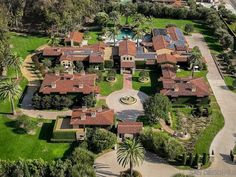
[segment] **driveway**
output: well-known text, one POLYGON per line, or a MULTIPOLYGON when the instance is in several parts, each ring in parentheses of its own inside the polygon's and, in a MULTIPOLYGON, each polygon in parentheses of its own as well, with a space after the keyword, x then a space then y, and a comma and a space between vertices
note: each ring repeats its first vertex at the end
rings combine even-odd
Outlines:
POLYGON ((228 173, 232 172, 234 177, 236 174, 236 166, 231 164, 229 157, 229 152, 233 147, 235 143, 236 137, 236 94, 229 90, 226 85, 224 81, 221 77, 210 53, 210 51, 201 34, 194 34, 191 36, 186 37, 190 47, 198 46, 200 49, 207 62, 208 67, 208 71, 207 78, 216 98, 218 103, 220 107, 225 120, 225 125, 223 129, 219 132, 213 141, 210 149, 215 151, 216 157, 215 161, 209 169, 217 170, 222 172, 221 177, 227 174, 232 175, 228 173))

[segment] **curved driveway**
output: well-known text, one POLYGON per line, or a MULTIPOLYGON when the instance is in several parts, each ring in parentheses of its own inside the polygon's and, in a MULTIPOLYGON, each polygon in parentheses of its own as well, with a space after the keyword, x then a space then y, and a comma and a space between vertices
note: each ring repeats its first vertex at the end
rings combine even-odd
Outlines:
MULTIPOLYGON (((215 154, 215 159, 213 163, 209 168, 205 170, 201 170, 183 171, 181 172, 194 174, 198 177, 236 177, 236 164, 232 164, 229 158, 230 149, 232 149, 235 143, 236 137, 236 93, 231 92, 227 87, 224 81, 221 77, 219 73, 212 57, 209 49, 201 34, 194 34, 191 36, 186 37, 190 47, 197 46, 199 47, 201 51, 207 62, 208 67, 208 71, 207 78, 214 94, 220 107, 225 120, 225 124, 224 128, 220 131, 214 139, 211 145, 210 150, 214 150, 215 154)), ((148 155, 144 163, 141 167, 137 168, 143 175, 143 177, 170 177, 178 171, 177 169, 159 160, 153 155, 148 155)), ((97 168, 97 172, 98 176, 102 177, 109 176, 117 176, 119 171, 123 169, 117 164, 116 159, 115 151, 113 151, 100 157, 96 159, 97 168)))

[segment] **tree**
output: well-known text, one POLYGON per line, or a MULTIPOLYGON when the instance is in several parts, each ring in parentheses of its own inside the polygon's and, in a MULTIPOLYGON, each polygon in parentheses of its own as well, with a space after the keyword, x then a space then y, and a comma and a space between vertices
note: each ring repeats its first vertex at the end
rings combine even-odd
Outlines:
POLYGON ((229 33, 225 33, 220 39, 220 41, 219 39, 220 43, 224 49, 228 49, 233 43, 233 38, 229 33))
POLYGON ((14 100, 20 97, 21 93, 21 89, 22 90, 20 86, 19 85, 18 81, 13 80, 9 79, 11 80, 4 80, 0 81, 0 99, 4 100, 8 99, 10 101, 13 115, 17 114, 16 113, 15 109, 14 100))
POLYGON ((186 24, 185 27, 185 29, 184 29, 187 34, 192 33, 194 31, 194 27, 193 24, 186 24))
POLYGON ((112 81, 115 80, 116 76, 116 70, 109 70, 107 74, 107 79, 112 81))
POLYGON ((184 150, 184 148, 182 144, 174 138, 169 138, 165 145, 165 150, 167 153, 168 159, 173 160, 177 158, 178 157, 183 154, 184 150))
POLYGON ((110 11, 109 17, 110 19, 109 20, 114 23, 114 27, 115 26, 120 22, 120 13, 117 11, 112 11, 111 13, 110 11))
POLYGON ((105 26, 106 28, 108 21, 109 23, 109 17, 107 13, 103 12, 99 12, 96 16, 95 19, 96 23, 102 26, 103 28, 105 26))
POLYGON ((33 120, 29 117, 25 115, 23 115, 19 116, 16 120, 16 123, 18 127, 19 128, 25 129, 23 130, 27 133, 28 133, 36 129, 37 125, 37 122, 33 120))
POLYGON ((194 71, 196 66, 198 66, 201 70, 203 66, 202 61, 202 57, 201 53, 198 52, 193 50, 189 59, 190 64, 190 68, 192 71, 192 77, 194 77, 194 71))
POLYGON ((18 80, 19 76, 18 73, 22 65, 23 61, 24 60, 20 57, 18 55, 16 52, 11 52, 10 57, 8 59, 8 66, 12 66, 14 69, 16 73, 16 77, 18 80))
POLYGON ((87 107, 94 107, 96 103, 96 99, 94 95, 95 94, 90 94, 88 95, 87 95, 82 98, 83 102, 83 104, 87 107))
POLYGON ((94 164, 95 159, 95 155, 91 152, 85 149, 83 149, 79 147, 75 148, 70 157, 70 161, 71 160, 73 165, 76 164, 87 164, 91 166, 94 164))
POLYGON ((117 154, 117 159, 118 163, 124 167, 129 164, 130 168, 130 176, 133 176, 133 167, 142 163, 144 159, 144 149, 138 140, 134 139, 135 138, 130 139, 126 138, 118 147, 117 154))
POLYGON ((128 24, 128 20, 129 16, 133 15, 136 11, 137 9, 137 8, 136 4, 135 4, 131 2, 126 2, 128 3, 121 4, 121 12, 125 17, 126 20, 125 21, 126 26, 128 24))
POLYGON ((144 70, 142 70, 141 72, 140 70, 139 77, 142 78, 148 78, 149 76, 149 72, 144 70))
POLYGON ((52 61, 49 59, 47 58, 42 61, 45 67, 48 69, 52 66, 52 61))
POLYGON ((236 88, 236 79, 234 79, 232 85, 235 90, 236 88))
POLYGON ((114 65, 114 61, 112 60, 106 60, 105 63, 105 68, 111 69, 114 65))
POLYGON ((149 124, 157 123, 159 120, 160 119, 168 120, 169 119, 169 115, 168 115, 171 110, 171 103, 168 97, 159 94, 155 94, 155 95, 151 97, 145 102, 144 103, 144 109, 145 115, 148 119, 149 124))
POLYGON ((41 109, 42 108, 41 105, 41 101, 42 97, 37 94, 35 94, 32 99, 32 104, 35 109, 41 109))
POLYGON ((87 138, 88 146, 89 150, 90 150, 95 153, 99 153, 107 149, 110 149, 114 147, 117 139, 116 140, 116 135, 104 129, 89 129, 87 134, 87 138))
POLYGON ((72 166, 71 171, 71 176, 74 177, 96 177, 96 174, 92 166, 89 166, 85 164, 80 163, 82 164, 79 164, 72 166))
POLYGON ((84 66, 83 62, 79 61, 76 61, 75 65, 77 73, 78 72, 82 72, 80 71, 84 70, 84 66))
POLYGON ((117 26, 113 26, 115 27, 106 28, 105 31, 106 35, 110 38, 113 39, 113 46, 117 45, 116 44, 116 37, 119 33, 119 30, 117 26))

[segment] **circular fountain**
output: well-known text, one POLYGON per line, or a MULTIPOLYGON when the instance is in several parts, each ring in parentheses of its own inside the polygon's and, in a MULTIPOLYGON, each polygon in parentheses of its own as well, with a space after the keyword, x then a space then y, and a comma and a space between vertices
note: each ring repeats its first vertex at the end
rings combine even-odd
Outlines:
POLYGON ((129 105, 135 104, 137 101, 137 99, 135 97, 131 96, 124 96, 120 98, 120 101, 122 104, 129 105))

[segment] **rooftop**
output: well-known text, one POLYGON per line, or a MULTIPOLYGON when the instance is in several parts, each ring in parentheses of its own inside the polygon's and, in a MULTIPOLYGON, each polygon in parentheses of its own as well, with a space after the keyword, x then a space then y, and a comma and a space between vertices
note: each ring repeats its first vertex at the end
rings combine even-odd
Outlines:
POLYGON ((143 127, 143 123, 141 122, 125 121, 124 122, 120 122, 119 121, 117 130, 119 134, 137 134, 141 132, 143 127))

